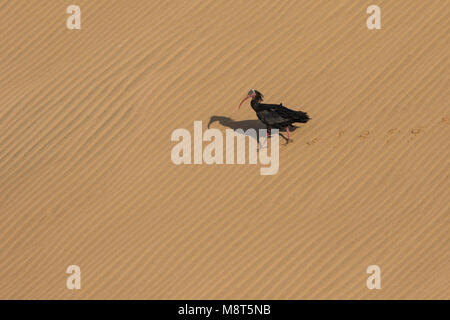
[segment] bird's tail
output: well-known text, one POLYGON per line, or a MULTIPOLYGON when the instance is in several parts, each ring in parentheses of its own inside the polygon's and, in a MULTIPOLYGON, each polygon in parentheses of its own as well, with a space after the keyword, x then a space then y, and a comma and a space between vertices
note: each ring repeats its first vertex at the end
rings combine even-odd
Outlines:
POLYGON ((310 119, 309 115, 305 112, 300 111, 296 111, 295 116, 296 123, 297 122, 302 123, 305 123, 309 121, 310 119))

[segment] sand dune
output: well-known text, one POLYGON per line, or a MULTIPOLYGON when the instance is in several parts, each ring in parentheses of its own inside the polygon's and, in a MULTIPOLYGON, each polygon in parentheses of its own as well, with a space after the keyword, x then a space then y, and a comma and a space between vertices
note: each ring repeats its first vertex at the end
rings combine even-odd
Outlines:
MULTIPOLYGON (((82 1, 76 1, 82 12, 82 30, 68 30, 65 25, 67 3, 60 1, 3 1, 0 5, 0 99, 0 298, 37 299, 111 298, 132 299, 449 299, 448 161, 449 157, 448 86, 448 25, 449 5, 447 1, 229 1, 82 1), (237 105, 251 87, 263 92, 266 100, 307 111, 313 119, 293 132, 294 143, 280 146, 280 171, 274 176, 260 176, 259 165, 174 165, 170 159, 172 131, 180 127, 192 131, 194 119, 203 121, 205 129, 212 116, 237 122, 257 120, 247 102, 238 112, 237 105), (369 31, 366 26, 366 7, 374 2, 382 8, 382 30, 369 31), (82 290, 67 290, 65 268, 72 264, 81 266, 82 290), (366 289, 366 267, 373 264, 381 266, 382 290, 366 289)), ((225 131, 227 124, 216 120, 210 127, 225 131)))

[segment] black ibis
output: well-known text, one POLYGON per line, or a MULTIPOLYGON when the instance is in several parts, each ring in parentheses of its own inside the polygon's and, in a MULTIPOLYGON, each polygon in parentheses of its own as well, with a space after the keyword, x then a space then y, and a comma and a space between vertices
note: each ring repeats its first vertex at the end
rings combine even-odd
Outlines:
POLYGON ((270 129, 286 129, 287 135, 288 135, 287 142, 288 143, 290 139, 290 134, 289 127, 294 123, 306 123, 311 119, 306 112, 291 110, 280 103, 279 105, 275 104, 267 104, 261 103, 263 100, 263 95, 258 91, 252 88, 241 102, 238 108, 239 109, 245 100, 252 97, 251 103, 250 103, 260 121, 266 125, 269 137, 270 129))

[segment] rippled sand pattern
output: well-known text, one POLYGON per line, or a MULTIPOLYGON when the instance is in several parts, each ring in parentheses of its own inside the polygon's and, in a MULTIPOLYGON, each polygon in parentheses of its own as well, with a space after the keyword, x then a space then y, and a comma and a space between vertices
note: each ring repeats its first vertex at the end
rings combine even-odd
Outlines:
MULTIPOLYGON (((449 162, 448 1, 353 1, 210 0, 174 1, 38 1, 8 0, 0 4, 0 298, 33 299, 118 299, 449 299, 449 162), (237 105, 251 87, 263 92, 267 101, 307 111, 313 119, 292 132, 293 143, 286 146, 280 138, 280 170, 275 176, 260 176, 259 165, 174 165, 170 159, 172 131, 180 127, 193 131, 193 120, 202 120, 205 127, 212 116, 233 118, 234 122, 257 119, 247 102, 238 112, 237 105), (369 31, 366 26, 366 8, 373 2, 381 6, 382 30, 369 31), (66 290, 66 268, 72 264, 81 266, 82 290, 66 290), (366 289, 366 267, 375 263, 381 267, 382 290, 366 289), (79 4, 82 14, 81 30, 66 29, 66 6, 79 4)), ((226 126, 214 121, 210 126, 225 132, 226 126)))

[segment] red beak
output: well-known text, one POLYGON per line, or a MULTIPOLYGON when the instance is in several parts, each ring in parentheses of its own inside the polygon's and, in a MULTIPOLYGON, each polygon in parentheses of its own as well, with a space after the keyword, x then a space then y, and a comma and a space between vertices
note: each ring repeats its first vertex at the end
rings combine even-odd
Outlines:
POLYGON ((244 102, 245 101, 252 96, 248 95, 246 95, 248 96, 244 98, 241 102, 238 108, 238 110, 239 110, 241 106, 244 102))

